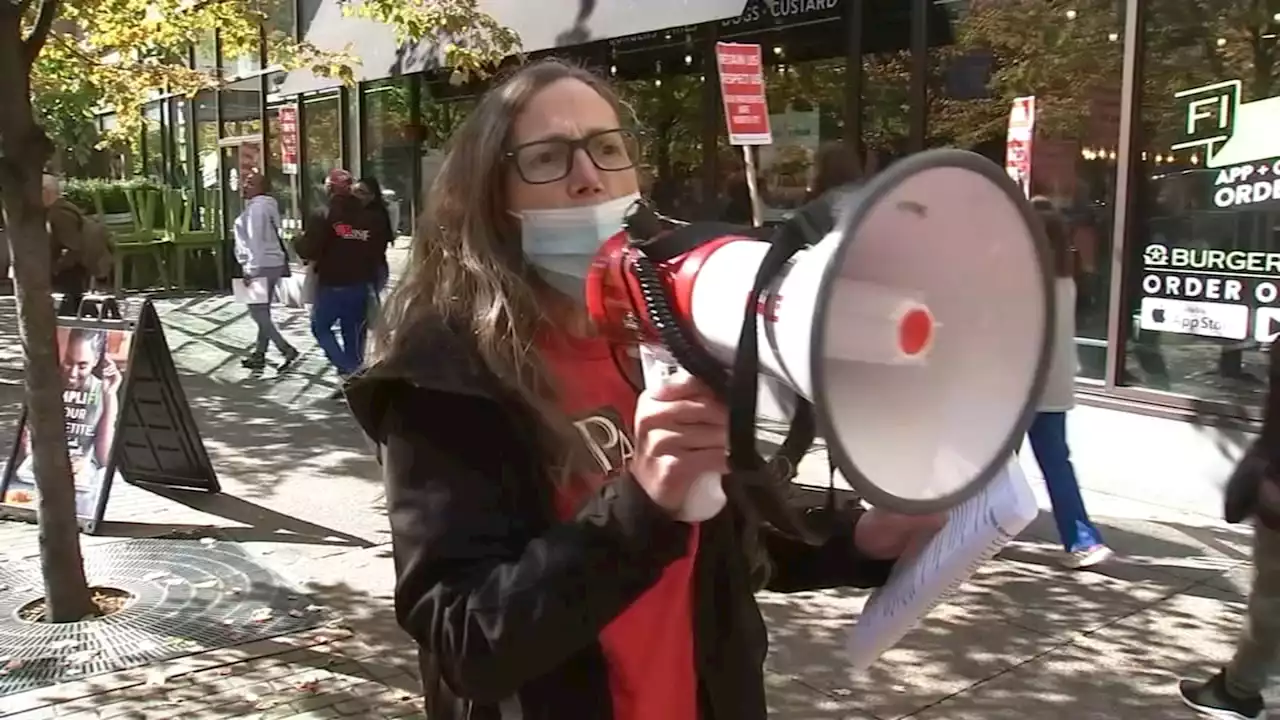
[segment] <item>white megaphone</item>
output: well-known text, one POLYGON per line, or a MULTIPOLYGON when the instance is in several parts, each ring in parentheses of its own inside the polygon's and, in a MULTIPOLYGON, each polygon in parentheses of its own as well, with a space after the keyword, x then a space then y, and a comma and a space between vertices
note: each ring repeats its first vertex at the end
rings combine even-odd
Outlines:
MULTIPOLYGON (((1050 362, 1054 295, 1048 244, 1030 205, 1002 169, 979 155, 957 150, 934 150, 910 156, 881 172, 842 202, 834 231, 817 244, 796 254, 767 288, 758 307, 759 368, 813 404, 829 452, 854 491, 874 505, 905 513, 932 513, 952 507, 979 490, 1007 463, 1032 420, 1050 362)), ((669 299, 661 301, 713 358, 732 368, 748 299, 769 243, 727 234, 656 265, 669 299)), ((652 287, 646 294, 633 271, 637 250, 624 232, 606 242, 594 261, 587 283, 587 306, 598 330, 640 344, 646 358, 665 358, 652 317, 652 287)), ((719 476, 698 479, 690 494, 681 519, 699 521, 715 516, 726 503, 719 476)))

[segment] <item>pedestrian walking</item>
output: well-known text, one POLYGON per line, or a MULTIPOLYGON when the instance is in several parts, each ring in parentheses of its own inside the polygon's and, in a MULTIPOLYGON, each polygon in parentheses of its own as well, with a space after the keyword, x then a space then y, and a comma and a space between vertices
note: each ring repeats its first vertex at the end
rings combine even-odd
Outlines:
POLYGON ((353 192, 358 200, 373 214, 377 216, 382 228, 380 232, 387 242, 382 251, 374 290, 375 298, 380 301, 389 281, 389 264, 387 258, 387 252, 394 242, 396 234, 392 224, 390 212, 379 181, 374 176, 365 176, 354 185, 353 192))
POLYGON ((1031 201, 1049 241, 1054 266, 1056 315, 1052 329, 1054 351, 1038 411, 1028 431, 1029 444, 1044 476, 1058 533, 1065 552, 1063 563, 1067 568, 1082 569, 1094 566, 1112 557, 1113 553, 1088 515, 1071 458, 1067 434, 1067 414, 1075 406, 1074 385, 1079 366, 1075 342, 1076 291, 1073 253, 1065 219, 1047 198, 1037 197, 1031 201))
POLYGON ((310 272, 314 274, 316 284, 311 324, 314 337, 342 379, 349 377, 363 362, 365 335, 371 288, 377 281, 379 264, 387 243, 383 224, 377 214, 361 204, 352 193, 353 178, 349 172, 339 169, 330 172, 325 182, 329 203, 326 210, 308 219, 303 235, 296 245, 297 254, 311 263, 310 272))
POLYGON ((1254 720, 1267 715, 1262 693, 1280 663, 1280 471, 1280 349, 1280 345, 1273 344, 1269 350, 1270 384, 1266 400, 1262 431, 1238 464, 1226 486, 1225 519, 1232 524, 1252 520, 1254 525, 1253 557, 1254 581, 1249 597, 1244 624, 1232 659, 1207 681, 1181 680, 1178 689, 1183 702, 1207 717, 1232 720, 1254 720))
POLYGON ((247 302, 247 311, 257 328, 257 334, 253 350, 240 362, 243 367, 256 370, 265 368, 267 350, 272 343, 284 358, 278 369, 285 370, 297 360, 300 354, 283 336, 275 325, 271 316, 271 309, 280 280, 290 275, 288 257, 280 233, 280 215, 277 201, 267 193, 267 178, 257 172, 246 175, 241 182, 241 190, 245 201, 243 209, 234 222, 234 253, 242 271, 242 278, 247 287, 256 285, 258 293, 247 302))
POLYGON ((626 372, 627 350, 592 332, 583 305, 583 281, 599 245, 622 228, 624 215, 638 197, 637 142, 613 88, 590 72, 552 59, 526 65, 484 96, 457 134, 433 186, 406 273, 388 297, 368 367, 346 385, 349 405, 382 457, 397 573, 396 617, 419 646, 427 716, 435 720, 500 717, 665 720, 766 718, 763 666, 768 638, 754 595, 760 584, 751 570, 769 568, 767 587, 780 591, 882 584, 902 550, 937 529, 937 518, 906 518, 875 510, 836 515, 830 542, 818 548, 785 539, 732 505, 708 522, 689 524, 674 519, 696 477, 725 470, 727 410, 694 379, 638 393, 626 372))

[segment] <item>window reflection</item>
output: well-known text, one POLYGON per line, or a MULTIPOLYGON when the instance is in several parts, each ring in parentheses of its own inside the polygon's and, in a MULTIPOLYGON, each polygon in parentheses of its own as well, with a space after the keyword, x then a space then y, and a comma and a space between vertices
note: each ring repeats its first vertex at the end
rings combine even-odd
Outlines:
POLYGON ((328 202, 324 192, 324 181, 328 171, 342 166, 341 119, 341 105, 337 94, 306 97, 303 102, 304 124, 307 133, 303 141, 306 149, 305 185, 307 212, 314 212, 325 207, 328 202))
POLYGON ((194 127, 199 191, 198 195, 199 213, 194 213, 193 222, 197 224, 197 229, 212 229, 219 206, 216 192, 218 187, 219 176, 218 129, 215 97, 213 91, 203 91, 197 95, 193 103, 194 113, 194 127))
POLYGON ((162 183, 165 179, 165 155, 164 124, 164 103, 159 101, 147 105, 144 111, 145 135, 145 151, 144 174, 151 179, 162 183))
POLYGON ((188 124, 187 102, 185 98, 170 98, 169 115, 171 124, 172 142, 170 149, 171 186, 185 188, 190 187, 192 181, 187 150, 188 124))
POLYGON ((301 186, 301 169, 299 165, 300 138, 299 111, 298 103, 292 98, 287 100, 278 96, 268 95, 269 104, 267 108, 269 145, 267 168, 272 194, 278 201, 282 218, 282 225, 285 230, 296 230, 301 228, 302 209, 301 186))
MULTIPOLYGON (((1007 0, 999 3, 945 3, 951 19, 952 44, 931 50, 928 144, 976 150, 1003 165, 1005 161, 1006 134, 1014 98, 1034 95, 1034 134, 1030 154, 1029 193, 1048 197, 1067 218, 1074 252, 1077 285, 1076 340, 1081 377, 1103 380, 1107 343, 1106 340, 1118 142, 1122 49, 1120 3, 1095 4, 1088 9, 1067 10, 1042 0, 1007 0)), ((905 101, 909 67, 902 63, 883 63, 886 78, 868 82, 883 88, 902 88, 874 100, 868 116, 885 118, 883 139, 891 146, 901 142, 905 129, 886 120, 895 113, 892 108, 905 101), (875 101, 892 107, 878 109, 875 101)))
POLYGON ((1280 26, 1272 16, 1229 10, 1213 14, 1197 3, 1150 0, 1145 31, 1142 136, 1135 163, 1137 221, 1126 258, 1124 384, 1244 405, 1256 405, 1261 399, 1267 373, 1266 351, 1280 327, 1280 304, 1276 298, 1280 284, 1280 188, 1273 179, 1280 156, 1279 74, 1273 60, 1280 26))
POLYGON ((411 137, 410 95, 408 81, 400 79, 370 84, 365 87, 363 96, 365 123, 362 133, 364 152, 360 175, 375 177, 383 189, 394 231, 407 235, 412 225, 411 203, 414 144, 411 137))

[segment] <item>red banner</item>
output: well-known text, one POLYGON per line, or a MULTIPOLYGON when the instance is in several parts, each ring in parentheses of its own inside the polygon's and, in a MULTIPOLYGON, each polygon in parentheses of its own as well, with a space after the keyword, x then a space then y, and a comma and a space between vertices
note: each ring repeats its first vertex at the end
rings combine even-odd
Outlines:
POLYGON ((716 43, 716 56, 729 140, 732 145, 765 145, 773 143, 765 89, 762 47, 758 44, 716 43))
POLYGON ((1020 187, 1025 195, 1030 196, 1035 118, 1036 114, 1034 96, 1015 97, 1012 103, 1007 134, 1005 167, 1008 174, 1020 187))
POLYGON ((279 136, 281 151, 282 173, 288 175, 296 175, 298 171, 298 123, 297 106, 287 105, 278 108, 279 136))

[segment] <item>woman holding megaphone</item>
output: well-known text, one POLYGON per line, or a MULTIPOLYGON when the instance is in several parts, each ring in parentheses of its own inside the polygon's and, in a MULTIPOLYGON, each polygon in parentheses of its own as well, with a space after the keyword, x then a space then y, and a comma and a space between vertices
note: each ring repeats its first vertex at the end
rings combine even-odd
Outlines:
POLYGON ((752 593, 761 585, 752 568, 770 567, 767 587, 784 590, 881 584, 902 550, 936 528, 936 522, 872 512, 849 512, 826 545, 815 548, 776 537, 732 505, 707 522, 689 524, 675 518, 696 477, 725 470, 727 412, 700 381, 688 379, 637 392, 632 354, 594 334, 583 308, 582 283, 591 259, 604 240, 621 230, 624 214, 637 198, 637 144, 615 92, 594 74, 554 60, 522 67, 485 96, 457 134, 429 195, 404 278, 388 299, 369 367, 347 385, 353 412, 381 452, 397 570, 396 609, 400 625, 419 643, 427 715, 434 720, 470 718, 686 720, 750 720, 767 716, 762 673, 768 638, 752 593))

